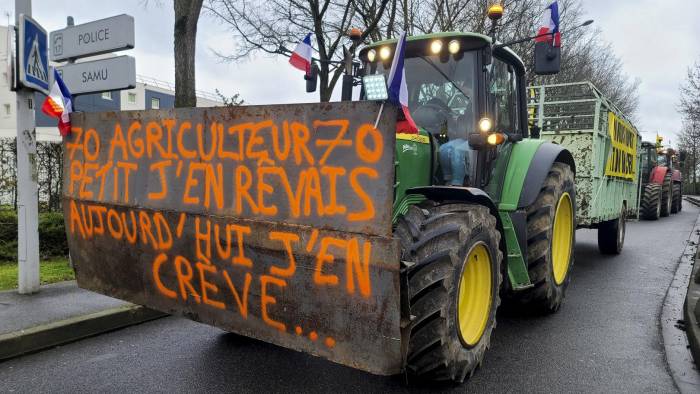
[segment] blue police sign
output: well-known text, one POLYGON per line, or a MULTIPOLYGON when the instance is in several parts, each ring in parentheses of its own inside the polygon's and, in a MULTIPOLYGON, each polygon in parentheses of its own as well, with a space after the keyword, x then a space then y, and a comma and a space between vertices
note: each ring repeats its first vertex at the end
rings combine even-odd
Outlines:
POLYGON ((22 86, 40 91, 46 94, 49 92, 49 72, 47 42, 47 32, 34 20, 30 16, 20 15, 18 46, 19 72, 19 81, 22 86))

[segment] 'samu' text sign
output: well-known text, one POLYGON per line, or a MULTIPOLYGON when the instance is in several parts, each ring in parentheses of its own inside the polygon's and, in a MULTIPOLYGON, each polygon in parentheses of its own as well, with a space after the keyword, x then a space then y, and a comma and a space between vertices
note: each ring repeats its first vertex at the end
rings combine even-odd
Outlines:
POLYGON ((100 60, 90 61, 64 65, 57 68, 64 82, 69 88, 72 94, 81 94, 134 88, 136 84, 135 59, 130 56, 119 56, 100 60))
POLYGON ((50 33, 51 61, 61 61, 86 56, 91 56, 126 49, 134 48, 134 17, 125 14, 120 15, 62 29, 50 33))
POLYGON ((64 207, 69 244, 79 286, 167 312, 178 312, 190 318, 273 343, 319 355, 344 364, 382 374, 397 373, 401 368, 399 321, 399 247, 391 232, 391 210, 393 194, 394 109, 386 110, 376 129, 373 124, 380 106, 372 102, 89 113, 72 115, 73 132, 64 143, 64 207))

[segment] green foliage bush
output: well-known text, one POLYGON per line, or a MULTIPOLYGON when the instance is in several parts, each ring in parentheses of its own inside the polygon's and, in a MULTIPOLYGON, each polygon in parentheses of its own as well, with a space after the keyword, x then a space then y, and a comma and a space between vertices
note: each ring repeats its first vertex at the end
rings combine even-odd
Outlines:
MULTIPOLYGON (((39 214, 39 224, 40 258, 45 259, 55 257, 66 257, 68 254, 68 249, 62 212, 45 212, 39 214)), ((17 261, 17 215, 15 211, 5 210, 0 210, 0 261, 17 261)))

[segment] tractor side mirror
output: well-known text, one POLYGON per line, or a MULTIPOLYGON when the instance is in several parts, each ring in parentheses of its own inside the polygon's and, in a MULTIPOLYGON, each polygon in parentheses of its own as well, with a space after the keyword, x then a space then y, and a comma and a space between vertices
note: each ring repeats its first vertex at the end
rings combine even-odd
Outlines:
POLYGON ((306 92, 309 93, 315 92, 317 88, 317 82, 319 70, 317 63, 312 63, 309 75, 304 75, 304 79, 306 80, 306 92))
POLYGON ((547 75, 556 74, 560 71, 561 63, 561 47, 554 47, 550 42, 537 42, 535 45, 534 55, 535 73, 538 75, 547 75))

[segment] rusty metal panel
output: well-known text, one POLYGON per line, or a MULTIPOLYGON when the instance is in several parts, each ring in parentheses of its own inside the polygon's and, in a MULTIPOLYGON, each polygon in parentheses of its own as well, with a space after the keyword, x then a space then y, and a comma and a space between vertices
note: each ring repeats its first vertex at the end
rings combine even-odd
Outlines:
POLYGON ((69 245, 79 286, 170 313, 175 313, 228 330, 315 355, 377 374, 397 373, 401 367, 399 320, 399 247, 391 232, 395 108, 386 109, 376 129, 373 124, 380 108, 376 103, 362 102, 91 113, 82 113, 72 116, 73 132, 64 142, 64 209, 69 245))

